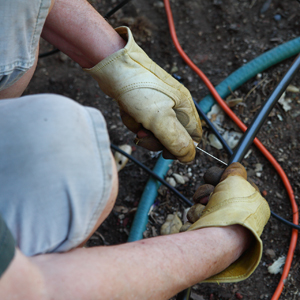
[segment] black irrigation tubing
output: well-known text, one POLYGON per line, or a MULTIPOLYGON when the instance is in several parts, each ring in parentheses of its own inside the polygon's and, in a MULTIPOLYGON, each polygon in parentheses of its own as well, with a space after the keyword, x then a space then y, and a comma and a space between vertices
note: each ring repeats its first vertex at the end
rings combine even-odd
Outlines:
MULTIPOLYGON (((107 19, 120 9, 130 1, 132 0, 123 0, 122 2, 117 5, 109 11, 104 15, 104 18, 107 19)), ((43 58, 54 54, 60 52, 60 50, 59 49, 55 49, 41 54, 39 54, 38 58, 43 58)))
POLYGON ((300 55, 298 55, 291 66, 270 96, 266 101, 260 110, 255 117, 246 131, 243 135, 236 149, 230 159, 229 164, 233 162, 241 162, 246 153, 251 145, 255 137, 268 116, 272 109, 288 86, 299 69, 300 65, 300 55))
POLYGON ((42 58, 43 58, 54 54, 60 52, 60 50, 59 49, 55 49, 53 50, 45 53, 39 54, 39 56, 37 57, 42 58))
POLYGON ((271 215, 275 218, 288 226, 289 226, 295 229, 300 230, 300 226, 293 223, 281 217, 272 211, 271 210, 271 215))
POLYGON ((175 194, 179 197, 179 199, 183 201, 186 204, 190 206, 194 205, 193 204, 193 203, 184 196, 176 189, 173 187, 167 182, 162 178, 155 173, 150 169, 136 159, 132 156, 122 150, 115 145, 113 144, 111 144, 111 148, 125 156, 131 160, 144 170, 149 174, 166 186, 175 194))
POLYGON ((222 144, 225 149, 229 155, 232 155, 233 153, 232 149, 230 148, 222 136, 218 131, 216 128, 207 116, 203 111, 197 102, 194 99, 194 103, 199 115, 203 118, 206 123, 217 137, 218 139, 222 144))
POLYGON ((120 9, 130 1, 132 0, 124 0, 121 2, 108 12, 104 15, 104 18, 107 19, 120 9))

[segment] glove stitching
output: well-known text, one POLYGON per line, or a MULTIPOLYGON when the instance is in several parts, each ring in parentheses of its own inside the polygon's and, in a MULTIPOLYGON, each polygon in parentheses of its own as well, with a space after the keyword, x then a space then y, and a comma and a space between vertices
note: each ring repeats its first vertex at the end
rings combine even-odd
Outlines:
POLYGON ((258 231, 254 231, 260 236, 263 230, 263 228, 266 226, 262 226, 263 222, 262 218, 258 218, 257 215, 257 211, 261 209, 265 210, 264 209, 264 207, 261 207, 265 205, 265 204, 263 201, 258 207, 255 212, 250 215, 245 219, 244 223, 246 223, 248 219, 253 218, 257 225, 257 228, 262 228, 261 231, 257 232, 258 231))
POLYGON ((251 203, 257 201, 256 197, 255 197, 258 193, 256 192, 246 197, 239 197, 231 198, 224 200, 220 203, 218 203, 208 208, 207 210, 205 209, 202 216, 208 215, 209 214, 215 211, 224 206, 227 206, 228 204, 232 204, 236 202, 247 202, 251 203), (250 196, 250 200, 249 198, 250 196))
MULTIPOLYGON (((111 55, 114 57, 108 57, 103 60, 93 67, 93 68, 89 69, 85 69, 83 70, 88 71, 92 73, 101 71, 104 68, 110 64, 124 55, 126 51, 126 49, 122 49, 111 55), (117 55, 117 53, 120 51, 120 54, 117 55)), ((99 75, 98 73, 97 75, 99 75)))
MULTIPOLYGON (((179 90, 183 87, 185 91, 186 89, 185 93, 190 94, 183 84, 180 83, 174 80, 176 84, 176 86, 175 87, 170 84, 164 81, 171 75, 165 77, 165 80, 160 77, 150 69, 145 67, 145 66, 141 64, 130 56, 130 55, 127 50, 125 54, 124 52, 124 55, 128 55, 129 58, 134 62, 138 64, 138 65, 152 74, 159 80, 164 84, 168 86, 172 89, 174 89, 180 93, 181 94, 183 94, 183 92, 179 90)), ((152 64, 153 62, 156 66, 157 65, 154 61, 149 58, 151 61, 152 64)), ((162 70, 167 73, 163 68, 162 70)), ((188 98, 190 97, 188 96, 184 96, 188 98)))
POLYGON ((158 84, 151 82, 141 82, 139 83, 134 83, 123 87, 119 90, 117 96, 115 97, 120 97, 121 95, 125 93, 139 88, 139 89, 143 88, 147 89, 148 88, 153 89, 162 93, 172 100, 174 101, 175 106, 177 105, 179 101, 175 98, 178 98, 173 92, 162 87, 158 84), (171 96, 170 94, 171 92, 171 96))

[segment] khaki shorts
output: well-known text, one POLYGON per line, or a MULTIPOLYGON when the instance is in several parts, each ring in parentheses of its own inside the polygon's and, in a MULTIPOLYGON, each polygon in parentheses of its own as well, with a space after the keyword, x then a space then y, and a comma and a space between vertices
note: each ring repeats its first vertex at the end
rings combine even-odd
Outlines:
POLYGON ((51 94, 42 94, 0 101, 0 213, 14 237, 17 245, 25 255, 31 256, 42 253, 67 251, 79 245, 93 229, 109 198, 112 187, 112 170, 113 162, 111 156, 109 137, 107 132, 105 120, 99 111, 93 108, 83 106, 65 97, 51 94))
POLYGON ((12 85, 33 66, 38 45, 41 33, 51 4, 51 0, 5 0, 0 2, 0 84, 0 91, 5 89, 12 85))

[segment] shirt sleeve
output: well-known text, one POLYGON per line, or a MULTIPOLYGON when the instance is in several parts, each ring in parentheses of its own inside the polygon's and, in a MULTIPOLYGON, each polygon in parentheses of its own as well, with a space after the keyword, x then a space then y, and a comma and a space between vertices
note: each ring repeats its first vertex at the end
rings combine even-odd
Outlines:
POLYGON ((5 271, 8 267, 14 256, 15 252, 15 242, 13 237, 2 217, 0 216, 0 277, 2 276, 5 271))

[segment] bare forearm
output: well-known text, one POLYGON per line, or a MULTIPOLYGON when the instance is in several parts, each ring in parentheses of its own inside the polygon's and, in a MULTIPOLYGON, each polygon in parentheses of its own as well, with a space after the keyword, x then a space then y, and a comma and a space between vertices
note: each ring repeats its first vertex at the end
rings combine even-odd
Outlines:
POLYGON ((86 0, 55 0, 55 3, 51 11, 46 20, 43 32, 42 37, 61 50, 69 56, 83 67, 88 68, 92 67, 104 58, 117 51, 125 46, 125 42, 102 17, 86 0))
POLYGON ((248 245, 250 237, 247 231, 238 225, 225 228, 207 228, 196 231, 161 237, 115 246, 84 249, 77 249, 69 253, 45 255, 32 259, 42 272, 47 284, 48 293, 56 299, 167 299, 180 291, 221 271, 238 258, 248 245))

